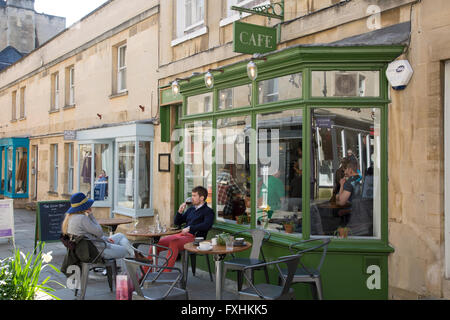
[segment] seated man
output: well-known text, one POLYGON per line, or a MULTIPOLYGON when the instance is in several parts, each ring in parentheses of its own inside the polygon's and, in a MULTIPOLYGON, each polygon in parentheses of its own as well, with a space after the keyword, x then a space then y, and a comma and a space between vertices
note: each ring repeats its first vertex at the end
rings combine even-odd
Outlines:
MULTIPOLYGON (((180 225, 186 222, 186 226, 181 233, 161 238, 159 244, 163 246, 168 247, 174 252, 168 263, 168 267, 173 267, 180 251, 184 250, 184 244, 195 241, 195 237, 205 237, 212 226, 214 221, 214 213, 212 209, 207 206, 206 201, 208 193, 204 187, 199 186, 192 189, 192 202, 193 206, 188 209, 184 212, 186 208, 186 203, 184 203, 180 206, 175 218, 174 225, 180 225)), ((158 253, 163 250, 158 248, 158 253)))

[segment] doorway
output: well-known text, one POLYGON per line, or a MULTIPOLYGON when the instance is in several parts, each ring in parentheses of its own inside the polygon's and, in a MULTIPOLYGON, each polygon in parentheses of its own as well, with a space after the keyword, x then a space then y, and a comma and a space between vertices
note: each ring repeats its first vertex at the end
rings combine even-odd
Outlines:
POLYGON ((38 148, 37 144, 32 146, 31 161, 31 194, 31 199, 33 200, 37 200, 37 196, 38 192, 37 193, 38 187, 38 148))

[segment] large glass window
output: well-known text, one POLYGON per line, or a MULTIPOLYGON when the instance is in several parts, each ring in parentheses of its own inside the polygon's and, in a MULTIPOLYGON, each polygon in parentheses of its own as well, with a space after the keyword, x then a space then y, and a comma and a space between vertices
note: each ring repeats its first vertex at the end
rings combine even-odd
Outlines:
POLYGON ((95 144, 94 147, 94 169, 94 198, 92 198, 96 201, 108 201, 110 197, 109 188, 109 176, 112 170, 112 153, 110 149, 112 145, 108 144, 95 144))
POLYGON ((187 113, 188 115, 205 113, 207 112, 211 112, 213 107, 213 93, 207 93, 203 94, 190 97, 188 97, 187 106, 187 113))
POLYGON ((229 220, 233 220, 240 224, 249 224, 251 215, 250 173, 250 144, 251 116, 238 117, 219 119, 217 122, 216 145, 216 192, 217 216, 229 220))
POLYGON ((84 145, 80 144, 79 149, 80 168, 79 173, 80 173, 79 182, 79 191, 85 193, 89 197, 91 197, 91 178, 92 156, 92 145, 84 145))
POLYGON ((18 147, 17 149, 16 147, 16 176, 15 193, 18 194, 24 194, 28 192, 27 180, 27 165, 28 157, 27 148, 22 147, 18 147))
POLYGON ((258 162, 257 189, 257 225, 265 229, 290 233, 302 233, 301 213, 302 203, 302 134, 303 120, 301 108, 279 112, 280 111, 257 115, 258 162))
POLYGON ((380 75, 379 71, 312 71, 312 97, 380 97, 380 75))
POLYGON ((313 144, 311 146, 311 174, 312 178, 311 183, 311 235, 333 235, 345 230, 350 237, 380 237, 381 202, 380 159, 381 150, 380 139, 380 128, 381 124, 380 109, 374 108, 335 108, 331 109, 315 109, 312 113, 313 144))
POLYGON ((219 102, 218 109, 220 110, 236 108, 247 106, 251 106, 252 86, 250 83, 245 85, 231 88, 220 90, 218 94, 219 96, 219 102))
POLYGON ((0 191, 3 192, 4 192, 5 188, 5 165, 4 167, 5 159, 5 148, 3 147, 1 147, 0 162, 0 178, 1 182, 0 191))
POLYGON ((139 181, 138 185, 139 189, 138 198, 138 207, 141 209, 146 209, 150 207, 150 167, 151 145, 149 141, 139 141, 139 170, 138 181, 139 181))
POLYGON ((118 167, 119 171, 118 184, 118 190, 117 194, 118 198, 118 206, 130 209, 134 209, 135 208, 134 204, 135 194, 134 190, 135 186, 135 158, 136 154, 135 145, 135 141, 130 141, 128 142, 122 142, 118 143, 118 167))
POLYGON ((13 147, 8 147, 7 152, 7 187, 6 189, 8 193, 13 193, 13 147))
POLYGON ((259 96, 259 103, 262 104, 284 100, 300 98, 302 97, 302 73, 298 73, 276 78, 275 78, 259 82, 258 88, 259 96))
MULTIPOLYGON (((185 179, 184 186, 185 197, 190 196, 193 188, 197 186, 204 186, 208 191, 208 193, 212 193, 212 121, 197 121, 193 123, 186 124, 184 140, 184 158, 185 170, 184 175, 185 179)), ((207 203, 212 203, 210 194, 207 199, 207 203)))

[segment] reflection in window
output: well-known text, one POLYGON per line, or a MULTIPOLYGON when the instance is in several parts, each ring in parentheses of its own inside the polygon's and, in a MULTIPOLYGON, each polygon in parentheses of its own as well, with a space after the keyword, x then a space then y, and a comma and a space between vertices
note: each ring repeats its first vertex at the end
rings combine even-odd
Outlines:
POLYGON ((95 169, 94 174, 94 201, 104 201, 108 200, 109 196, 108 179, 109 181, 109 173, 112 167, 112 158, 110 152, 110 144, 95 144, 95 152, 94 165, 95 169))
POLYGON ((18 194, 25 193, 27 193, 27 161, 28 157, 27 153, 27 149, 23 147, 20 147, 16 149, 16 182, 15 186, 17 195, 18 194))
POLYGON ((380 237, 381 204, 380 161, 374 161, 380 157, 380 110, 371 108, 343 108, 341 109, 315 109, 312 115, 313 140, 312 151, 311 175, 313 174, 311 195, 314 199, 311 203, 311 235, 334 235, 344 228, 348 230, 349 236, 360 237, 380 237))
POLYGON ((138 179, 139 183, 138 185, 139 189, 138 200, 138 208, 142 209, 146 209, 150 207, 150 146, 150 142, 146 141, 139 141, 139 172, 138 179))
POLYGON ((119 176, 118 187, 118 205, 122 207, 127 208, 134 209, 134 200, 135 174, 134 170, 135 154, 135 144, 134 140, 129 142, 122 142, 118 143, 118 152, 119 150, 118 159, 119 176))
POLYGON ((219 119, 217 123, 216 152, 216 181, 217 203, 217 213, 218 217, 235 221, 240 224, 249 224, 251 214, 250 181, 250 135, 248 131, 251 127, 251 117, 249 116, 219 119))
POLYGON ((8 193, 12 193, 13 189, 12 183, 13 183, 12 179, 13 179, 12 173, 13 167, 13 159, 12 161, 13 155, 13 147, 9 147, 7 150, 7 189, 6 189, 8 193))
POLYGON ((187 102, 187 115, 203 113, 212 111, 213 95, 212 93, 208 93, 199 95, 196 96, 188 97, 187 102))
POLYGON ((312 71, 312 97, 380 97, 380 88, 379 83, 380 75, 378 71, 312 71))
POLYGON ((79 187, 79 191, 85 194, 89 197, 91 197, 91 177, 92 155, 92 145, 84 145, 80 144, 79 148, 80 160, 80 170, 79 187))
POLYGON ((193 188, 197 186, 202 186, 206 188, 209 194, 207 199, 207 203, 211 203, 212 183, 212 121, 197 121, 193 123, 186 124, 184 142, 184 160, 185 166, 184 179, 185 177, 184 186, 185 197, 190 196, 193 188))
POLYGON ((257 122, 258 155, 257 202, 257 225, 266 229, 283 231, 289 233, 302 233, 302 227, 301 221, 302 195, 302 110, 289 110, 285 111, 258 115, 257 122))
POLYGON ((290 99, 301 98, 302 94, 302 73, 299 73, 267 80, 259 82, 258 88, 259 92, 259 103, 261 104, 273 102, 290 99))
POLYGON ((232 88, 224 89, 219 91, 219 107, 218 105, 219 110, 236 108, 240 107, 249 106, 251 105, 251 88, 252 88, 251 84, 241 86, 232 88))

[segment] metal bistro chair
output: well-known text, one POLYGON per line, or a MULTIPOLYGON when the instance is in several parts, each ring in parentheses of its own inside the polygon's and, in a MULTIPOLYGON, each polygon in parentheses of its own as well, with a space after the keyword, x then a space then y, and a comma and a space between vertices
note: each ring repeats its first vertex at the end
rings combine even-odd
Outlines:
MULTIPOLYGON (((197 254, 193 252, 187 252, 189 260, 190 258, 191 263, 191 267, 193 276, 195 276, 196 268, 196 260, 197 254)), ((211 268, 210 263, 209 255, 207 254, 204 255, 208 269, 210 280, 212 283, 213 281, 213 277, 211 268)), ((206 233, 205 239, 207 239, 207 235, 206 233)))
MULTIPOLYGON (((156 265, 159 267, 167 267, 169 260, 173 254, 172 249, 158 244, 138 243, 134 243, 133 246, 135 249, 136 261, 149 264, 156 265), (153 254, 150 254, 152 247, 161 249, 164 251, 169 251, 168 257, 165 257, 153 254), (144 245, 150 247, 150 249, 145 251, 139 250, 139 247, 144 245), (158 263, 163 262, 160 264, 158 263)), ((148 268, 144 266, 139 266, 139 270, 141 274, 138 280, 140 286, 145 288, 149 284, 154 283, 171 283, 175 281, 178 276, 176 273, 170 272, 161 273, 156 271, 152 268, 148 268)))
MULTIPOLYGON (((267 242, 270 238, 270 234, 267 230, 259 229, 253 229, 249 230, 246 230, 235 233, 234 236, 236 239, 236 236, 247 232, 252 235, 252 249, 249 258, 235 258, 233 254, 233 259, 224 261, 224 276, 228 270, 237 271, 237 281, 238 291, 242 290, 243 278, 243 271, 246 267, 261 264, 266 262, 262 248, 263 242, 267 242), (260 254, 262 259, 259 259, 260 254)), ((254 283, 254 270, 264 270, 267 283, 270 283, 267 267, 264 265, 257 268, 251 268, 251 282, 254 283)))
MULTIPOLYGON (((106 269, 107 273, 108 282, 111 292, 113 292, 113 288, 115 281, 117 273, 117 268, 116 259, 106 259, 102 258, 102 254, 105 249, 107 245, 105 241, 99 240, 89 239, 85 238, 86 241, 96 242, 104 244, 104 246, 99 252, 97 256, 89 263, 85 262, 81 262, 81 290, 79 300, 84 300, 87 288, 88 278, 90 270, 97 268, 102 268, 106 269)), ((75 297, 78 293, 78 289, 75 289, 75 297)))
MULTIPOLYGON (((301 268, 297 268, 293 277, 292 284, 299 283, 306 283, 310 285, 314 300, 315 299, 323 300, 323 294, 321 277, 320 272, 322 266, 326 257, 327 249, 331 239, 327 238, 328 239, 311 239, 297 242, 290 245, 289 249, 291 252, 301 256, 308 252, 314 251, 322 248, 322 255, 319 263, 316 268, 308 267, 305 266, 300 259, 301 268), (305 249, 295 252, 294 247, 303 244, 314 241, 321 241, 321 243, 310 248, 305 249)), ((279 283, 286 281, 288 274, 286 270, 282 270, 281 274, 279 278, 279 283)))
POLYGON ((240 300, 295 300, 295 291, 290 287, 295 271, 300 260, 300 255, 292 255, 278 258, 278 260, 250 266, 244 268, 244 276, 247 280, 249 284, 249 287, 239 291, 240 300), (282 285, 278 285, 266 284, 266 283, 254 285, 247 277, 246 271, 251 271, 251 269, 265 267, 269 265, 276 265, 281 276, 281 270, 279 264, 283 263, 287 264, 287 275, 286 279, 282 285))
POLYGON ((135 290, 132 297, 133 300, 163 300, 167 299, 176 300, 188 300, 188 294, 186 290, 175 286, 182 280, 183 274, 179 268, 155 265, 148 262, 143 262, 134 258, 124 258, 128 273, 133 283, 135 290), (137 273, 141 267, 147 268, 150 270, 157 270, 152 280, 147 281, 146 276, 140 282, 137 277, 137 273), (164 274, 166 270, 170 270, 172 273, 176 274, 176 278, 166 284, 157 283, 160 276, 164 274), (148 285, 143 287, 142 283, 146 283, 148 285))

